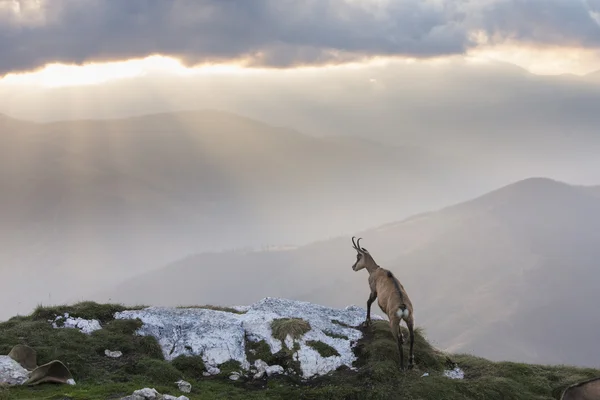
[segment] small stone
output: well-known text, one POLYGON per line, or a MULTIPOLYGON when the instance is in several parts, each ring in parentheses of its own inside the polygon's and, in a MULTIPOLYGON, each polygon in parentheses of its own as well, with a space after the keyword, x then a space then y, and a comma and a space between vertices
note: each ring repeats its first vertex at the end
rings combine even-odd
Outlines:
POLYGON ((267 366, 266 371, 266 372, 269 377, 273 375, 279 374, 283 374, 284 373, 284 369, 282 366, 278 365, 273 365, 271 366, 267 366))
POLYGON ((123 355, 121 351, 111 351, 107 349, 105 350, 105 354, 107 357, 114 358, 118 358, 122 356, 123 355))
POLYGON ((192 388, 192 386, 189 382, 182 380, 180 380, 176 382, 178 386, 179 390, 185 393, 190 393, 192 388))
POLYGON ((253 378, 256 379, 260 379, 265 375, 265 371, 263 370, 264 371, 259 371, 254 374, 253 378))
POLYGON ((265 371, 268 366, 268 364, 262 360, 260 359, 259 359, 255 361, 254 365, 258 372, 265 371))
POLYGON ((425 373, 420 377, 425 377, 429 376, 429 373, 425 372, 427 373, 425 373))
POLYGON ((208 366, 207 369, 208 374, 211 375, 217 375, 221 372, 219 368, 215 367, 208 366))
POLYGON ((452 379, 460 379, 460 380, 464 379, 464 371, 458 367, 457 367, 452 370, 445 370, 444 372, 444 376, 449 378, 452 379))
POLYGON ((239 380, 240 376, 241 375, 237 372, 233 372, 229 377, 229 379, 235 381, 239 380))
POLYGON ((153 388, 145 388, 138 390, 134 391, 133 395, 134 399, 136 396, 142 399, 147 400, 155 400, 159 399, 160 394, 153 388))
POLYGON ((72 379, 68 379, 66 383, 69 385, 76 385, 76 384, 75 380, 71 378, 72 379))

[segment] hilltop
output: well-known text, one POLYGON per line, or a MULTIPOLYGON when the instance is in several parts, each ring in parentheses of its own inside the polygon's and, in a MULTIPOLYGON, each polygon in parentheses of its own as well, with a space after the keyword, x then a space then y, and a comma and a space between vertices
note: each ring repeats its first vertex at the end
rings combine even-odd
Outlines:
POLYGON ((600 375, 598 370, 571 367, 530 365, 506 362, 498 363, 468 355, 444 353, 429 345, 421 328, 417 330, 415 353, 417 368, 403 373, 399 371, 396 344, 392 341, 387 322, 376 316, 371 327, 357 326, 367 311, 355 306, 333 309, 309 303, 280 299, 267 298, 250 306, 229 308, 212 306, 169 308, 126 307, 116 304, 79 303, 71 306, 39 307, 29 316, 18 316, 0 324, 0 354, 6 354, 14 344, 25 344, 36 349, 40 363, 59 359, 70 369, 77 385, 42 385, 30 387, 14 387, 0 392, 0 399, 94 399, 120 398, 144 387, 155 388, 159 392, 178 396, 184 394, 191 399, 440 399, 554 399, 567 385, 600 375), (256 376, 252 368, 259 358, 279 372, 256 376), (191 394, 179 393, 175 382, 182 378, 192 384, 191 394), (451 379, 448 370, 458 367, 465 379, 451 379), (112 359, 104 354, 106 349, 122 351, 122 357, 112 359), (209 324, 210 329, 203 329, 193 323, 194 318, 209 324), (305 369, 315 362, 324 367, 321 371, 305 369), (238 345, 232 345, 238 340, 234 330, 242 333, 238 345), (176 342, 169 341, 167 337, 177 337, 176 342), (290 318, 288 313, 293 313, 300 318, 290 318), (83 332, 81 327, 94 327, 83 332))
MULTIPOLYGON (((546 364, 565 363, 599 368, 600 352, 594 332, 600 331, 600 320, 588 317, 594 315, 599 298, 596 283, 600 277, 596 266, 600 255, 600 199, 598 187, 577 186, 546 178, 531 178, 507 185, 468 201, 392 223, 353 233, 364 238, 363 243, 382 267, 391 269, 404 285, 415 304, 417 323, 428 327, 429 338, 443 350, 476 354, 498 361, 505 360, 546 364), (566 330, 571 340, 563 340, 566 330)), ((265 293, 337 307, 368 300, 367 273, 354 273, 350 268, 355 256, 351 247, 350 234, 287 250, 256 252, 203 253, 191 256, 150 273, 138 276, 93 299, 100 301, 110 298, 117 302, 171 305, 213 301, 222 304, 243 304, 256 301, 265 293), (165 291, 163 287, 178 287, 177 292, 165 291)))

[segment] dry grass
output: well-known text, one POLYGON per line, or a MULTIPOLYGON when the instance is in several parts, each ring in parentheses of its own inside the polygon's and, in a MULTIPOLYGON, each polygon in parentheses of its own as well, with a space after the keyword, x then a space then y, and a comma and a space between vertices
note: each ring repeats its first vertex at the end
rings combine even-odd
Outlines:
POLYGON ((300 338, 306 333, 311 330, 310 324, 306 321, 302 319, 296 318, 280 318, 272 321, 271 325, 272 333, 273 337, 282 341, 282 343, 286 338, 289 334, 294 340, 300 338))
POLYGON ((206 305, 192 305, 190 306, 178 306, 177 308, 183 309, 186 308, 208 309, 210 310, 227 312, 232 313, 239 314, 243 314, 246 312, 244 311, 240 311, 233 308, 224 306, 206 305))

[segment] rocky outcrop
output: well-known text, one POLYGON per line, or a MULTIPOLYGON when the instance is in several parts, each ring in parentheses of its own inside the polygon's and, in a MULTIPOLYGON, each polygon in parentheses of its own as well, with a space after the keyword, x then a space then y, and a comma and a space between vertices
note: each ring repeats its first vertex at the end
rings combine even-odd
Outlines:
MULTIPOLYGON (((353 348, 362 335, 361 331, 355 328, 365 320, 366 310, 353 305, 340 310, 306 302, 275 298, 266 298, 250 306, 236 308, 240 313, 198 308, 173 308, 151 307, 140 310, 131 310, 115 313, 115 319, 132 319, 139 318, 143 324, 138 334, 155 336, 161 346, 165 359, 171 360, 181 355, 200 355, 208 369, 216 369, 221 364, 231 360, 238 361, 244 370, 249 370, 251 366, 246 356, 245 346, 246 340, 256 342, 265 341, 274 355, 285 346, 292 351, 294 359, 299 362, 303 379, 329 373, 344 365, 350 368, 356 359, 353 348), (279 318, 299 318, 309 322, 311 329, 298 339, 287 338, 283 343, 272 335, 271 322, 279 318), (339 355, 324 357, 306 342, 312 341, 322 342, 336 350, 339 355)), ((267 373, 281 373, 283 368, 276 366, 266 366, 263 370, 267 373)), ((382 319, 374 314, 373 319, 382 319)))

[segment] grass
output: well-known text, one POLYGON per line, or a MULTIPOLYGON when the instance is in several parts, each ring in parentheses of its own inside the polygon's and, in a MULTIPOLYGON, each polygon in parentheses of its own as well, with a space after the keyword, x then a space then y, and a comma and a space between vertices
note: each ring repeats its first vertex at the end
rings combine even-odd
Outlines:
POLYGON ((284 344, 281 350, 276 353, 272 353, 269 345, 263 340, 256 342, 251 341, 246 337, 245 347, 246 349, 246 356, 250 364, 254 364, 255 360, 260 360, 264 361, 269 365, 280 365, 286 370, 292 370, 299 374, 300 372, 300 363, 293 358, 294 354, 300 347, 298 343, 294 343, 292 349, 288 349, 284 344))
POLYGON ((323 331, 324 334, 332 338, 342 339, 347 340, 349 339, 348 336, 341 334, 337 334, 333 332, 327 331, 323 331))
POLYGON ((353 327, 340 321, 336 319, 332 319, 331 322, 340 326, 347 328, 353 328, 353 327))
POLYGON ((271 324, 272 333, 273 337, 280 340, 284 342, 288 335, 292 337, 292 339, 297 339, 301 338, 304 334, 311 330, 311 326, 307 321, 297 318, 281 318, 279 319, 274 319, 271 324))
MULTIPOLYGON (((365 335, 358 342, 356 349, 357 360, 354 365, 358 371, 341 368, 333 373, 304 382, 298 378, 281 376, 254 381, 243 378, 235 382, 228 379, 228 373, 239 370, 239 363, 229 362, 220 366, 223 374, 203 378, 204 364, 201 357, 179 357, 170 363, 164 360, 160 349, 154 338, 137 336, 133 333, 141 324, 136 320, 113 320, 109 311, 122 309, 117 305, 102 305, 87 302, 71 307, 38 308, 31 316, 17 317, 0 324, 0 354, 6 354, 18 342, 34 347, 38 354, 38 365, 58 358, 67 365, 77 382, 76 386, 46 384, 32 387, 18 387, 7 390, 0 389, 0 400, 118 399, 144 387, 154 387, 162 394, 181 395, 174 381, 184 379, 192 384, 192 393, 186 394, 191 400, 220 399, 280 399, 327 400, 374 399, 423 400, 427 399, 464 400, 548 400, 558 398, 562 390, 570 384, 600 375, 598 370, 572 367, 532 365, 506 362, 498 363, 464 354, 448 356, 429 345, 420 329, 416 329, 415 346, 416 367, 403 373, 399 369, 398 348, 392 339, 387 321, 373 321, 370 327, 360 328, 365 335), (87 336, 75 329, 53 329, 47 321, 48 316, 65 312, 101 320, 104 328, 87 336), (456 362, 465 372, 465 380, 451 380, 440 375, 451 362, 456 362), (106 348, 124 352, 120 359, 106 358, 103 353, 106 348), (427 371, 431 376, 421 377, 427 371)), ((271 354, 267 343, 246 340, 246 351, 250 362, 260 358, 272 365, 277 364, 294 369, 300 366, 292 357, 297 345, 291 351, 285 347, 276 354, 271 354)), ((274 332, 284 338, 289 334, 298 339, 311 327, 306 321, 287 319, 274 323, 274 332)), ((322 348, 319 341, 310 344, 322 348)), ((409 356, 406 344, 405 357, 409 356)))
POLYGON ((31 319, 37 321, 41 321, 54 320, 56 316, 61 316, 68 312, 71 317, 79 317, 85 319, 97 319, 102 324, 113 319, 113 315, 117 312, 126 310, 141 309, 146 306, 130 306, 126 307, 120 304, 101 304, 89 301, 77 303, 73 305, 65 305, 46 307, 39 305, 29 317, 15 317, 12 319, 31 319))
POLYGON ((306 344, 316 350, 321 356, 325 358, 335 356, 340 356, 339 352, 336 349, 329 345, 321 341, 307 341, 306 344))

